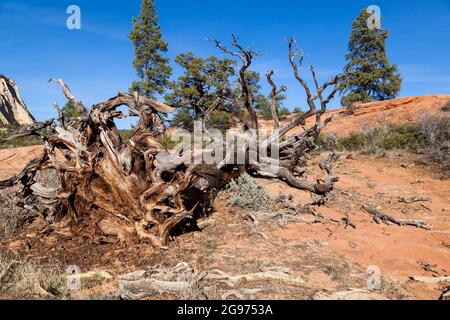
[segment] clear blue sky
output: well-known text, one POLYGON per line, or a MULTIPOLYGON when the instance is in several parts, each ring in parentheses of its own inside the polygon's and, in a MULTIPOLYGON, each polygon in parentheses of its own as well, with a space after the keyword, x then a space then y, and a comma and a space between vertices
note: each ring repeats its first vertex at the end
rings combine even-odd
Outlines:
MULTIPOLYGON (((318 1, 288 0, 229 0, 225 2, 208 0, 158 0, 157 5, 163 34, 170 46, 169 56, 173 59, 179 53, 191 51, 201 56, 220 54, 212 44, 206 41, 205 37, 217 37, 225 43, 233 32, 240 36, 242 43, 264 53, 255 60, 254 69, 262 73, 270 69, 275 69, 277 83, 288 85, 286 107, 305 106, 303 91, 293 79, 287 58, 286 37, 296 36, 307 57, 305 64, 314 64, 321 79, 325 80, 342 69, 352 22, 362 8, 374 4, 381 6, 384 28, 392 33, 388 41, 388 53, 391 61, 398 64, 405 81, 400 95, 450 94, 450 0, 368 1, 364 0, 318 1)), ((64 98, 54 84, 47 84, 47 80, 52 77, 64 78, 76 96, 88 105, 108 99, 120 91, 125 91, 136 77, 132 65, 133 47, 127 37, 132 26, 131 19, 139 14, 140 0, 115 1, 95 0, 0 0, 0 72, 16 80, 27 104, 39 120, 54 117, 53 100, 64 104, 64 98), (82 13, 82 29, 70 31, 64 26, 67 18, 66 9, 71 3, 80 6, 82 13)), ((331 107, 338 107, 340 99, 335 99, 331 107)), ((175 77, 181 71, 175 67, 175 77)), ((264 90, 269 90, 264 83, 264 90)))

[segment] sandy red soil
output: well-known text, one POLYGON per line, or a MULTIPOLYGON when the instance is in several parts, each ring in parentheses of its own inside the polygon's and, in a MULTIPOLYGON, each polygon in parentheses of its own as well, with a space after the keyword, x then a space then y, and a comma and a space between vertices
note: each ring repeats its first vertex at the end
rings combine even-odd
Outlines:
MULTIPOLYGON (((411 281, 411 276, 448 276, 450 272, 450 180, 443 180, 440 172, 421 163, 419 157, 403 152, 390 152, 383 157, 356 155, 338 162, 336 172, 341 178, 327 205, 317 208, 317 212, 337 220, 347 216, 356 225, 356 229, 330 222, 316 224, 290 223, 281 227, 270 221, 264 223, 261 227, 268 236, 268 240, 249 233, 250 222, 241 220, 245 211, 227 206, 225 200, 221 198, 216 202, 216 210, 211 217, 217 220, 217 225, 202 232, 196 232, 182 235, 173 242, 168 252, 156 252, 146 243, 124 248, 113 244, 95 245, 83 238, 65 242, 57 234, 31 241, 30 235, 8 240, 4 245, 20 253, 21 244, 28 242, 32 243, 26 255, 36 259, 59 258, 63 264, 77 264, 86 269, 101 268, 114 273, 133 270, 142 266, 160 263, 174 265, 183 260, 199 270, 221 269, 231 273, 242 273, 251 271, 257 265, 290 267, 295 273, 305 278, 306 283, 302 288, 286 287, 276 283, 265 284, 265 291, 258 298, 312 299, 318 292, 330 293, 351 288, 364 288, 364 281, 358 280, 358 274, 364 273, 369 266, 378 266, 385 278, 394 283, 380 293, 386 298, 437 299, 442 292, 444 283, 430 284, 411 281), (371 216, 360 207, 366 203, 398 218, 423 220, 433 227, 431 231, 410 227, 374 223, 371 216), (430 201, 407 204, 399 202, 400 197, 427 196, 430 201), (435 272, 424 270, 423 262, 431 266, 435 272)), ((342 115, 342 110, 331 111, 337 115, 335 123, 327 130, 339 132, 382 118, 394 121, 415 121, 423 110, 437 113, 443 101, 448 101, 450 96, 432 96, 421 98, 407 98, 391 102, 370 104, 354 116, 342 115)), ((4 179, 20 171, 28 161, 39 154, 42 147, 37 146, 0 151, 0 179, 4 179)), ((311 194, 288 187, 282 182, 271 180, 258 180, 273 197, 281 193, 293 194, 295 203, 307 203, 311 201, 311 194)), ((310 167, 311 179, 321 175, 316 166, 322 155, 314 158, 310 167)))

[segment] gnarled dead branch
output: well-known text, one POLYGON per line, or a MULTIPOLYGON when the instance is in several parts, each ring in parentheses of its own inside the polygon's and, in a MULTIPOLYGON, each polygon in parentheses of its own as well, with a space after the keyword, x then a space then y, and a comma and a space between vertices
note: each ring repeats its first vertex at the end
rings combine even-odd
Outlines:
MULTIPOLYGON (((154 246, 164 248, 171 236, 189 225, 194 228, 196 220, 208 213, 219 190, 246 171, 255 176, 279 178, 293 187, 320 195, 323 201, 339 179, 333 172, 333 165, 340 157, 332 153, 319 167, 328 175, 323 179, 313 182, 306 179, 304 170, 305 154, 314 148, 314 141, 322 130, 332 119, 321 120, 328 104, 335 94, 339 76, 319 86, 313 67, 312 72, 317 93, 313 95, 308 85, 300 75, 296 59, 303 61, 303 56, 294 48, 295 40, 289 40, 289 56, 295 77, 306 92, 309 111, 296 117, 286 124, 275 127, 273 134, 264 141, 260 141, 259 122, 254 106, 254 99, 246 75, 257 53, 240 45, 237 37, 233 36, 232 50, 215 40, 216 46, 224 52, 238 58, 243 63, 239 71, 240 97, 236 99, 237 107, 248 116, 235 115, 246 130, 249 139, 244 151, 247 155, 245 165, 224 161, 216 165, 197 164, 191 160, 194 153, 193 146, 180 147, 174 150, 167 150, 157 140, 166 130, 161 114, 166 114, 175 109, 139 94, 119 93, 115 97, 88 108, 74 96, 68 86, 60 79, 56 80, 67 99, 75 105, 80 115, 76 122, 65 118, 59 106, 55 104, 58 115, 58 124, 54 119, 24 127, 11 138, 39 135, 46 143, 42 155, 32 161, 17 175, 0 183, 0 189, 20 185, 20 189, 16 196, 17 202, 25 208, 40 213, 49 224, 59 219, 67 219, 74 235, 81 234, 91 237, 116 236, 122 243, 138 239, 149 242, 154 246), (129 143, 123 141, 113 120, 136 115, 139 119, 129 143), (48 168, 55 169, 61 183, 58 189, 49 189, 39 184, 35 178, 37 172, 48 168), (291 130, 306 123, 313 116, 316 122, 295 137, 285 137, 291 130), (267 157, 259 154, 259 149, 272 150, 278 146, 280 153, 280 160, 270 152, 267 157), (336 86, 326 98, 324 91, 332 85, 336 86), (122 106, 128 107, 128 115, 117 109, 122 106), (317 109, 315 103, 318 99, 322 108, 317 109), (256 150, 256 157, 251 157, 252 150, 256 150)), ((285 86, 278 90, 272 79, 273 72, 269 72, 267 78, 272 87, 272 110, 276 122, 276 95, 286 90, 285 86)), ((204 123, 219 103, 214 103, 209 108, 199 105, 204 123)))
POLYGON ((382 222, 386 223, 389 222, 393 223, 399 226, 413 226, 419 228, 425 229, 426 230, 430 230, 432 229, 427 223, 423 221, 415 220, 401 219, 390 216, 372 207, 365 205, 362 208, 373 216, 373 220, 378 224, 382 222))

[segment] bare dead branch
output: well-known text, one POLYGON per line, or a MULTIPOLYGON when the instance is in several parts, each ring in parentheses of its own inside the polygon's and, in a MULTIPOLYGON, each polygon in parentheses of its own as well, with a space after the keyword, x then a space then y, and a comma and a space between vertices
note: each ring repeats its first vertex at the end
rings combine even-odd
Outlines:
POLYGON ((385 223, 390 222, 395 224, 399 226, 413 226, 419 228, 421 228, 427 230, 432 230, 430 226, 425 222, 423 221, 415 220, 401 219, 390 216, 374 208, 367 205, 364 205, 362 208, 373 216, 373 220, 378 224, 382 223, 381 222, 381 221, 385 223))
POLYGON ((416 197, 405 198, 405 197, 399 199, 399 202, 404 202, 402 203, 410 204, 416 202, 426 202, 431 201, 431 198, 426 196, 418 196, 416 197))
POLYGON ((282 86, 279 90, 276 85, 272 79, 272 77, 274 73, 273 71, 269 71, 266 75, 267 80, 271 86, 272 87, 271 96, 272 100, 271 111, 272 117, 274 121, 274 128, 277 129, 279 128, 279 120, 276 108, 276 99, 278 95, 286 91, 288 87, 282 86))
POLYGON ((238 57, 241 61, 242 65, 239 71, 239 82, 241 86, 242 92, 243 107, 247 111, 250 116, 252 123, 251 127, 257 134, 259 129, 258 117, 253 107, 253 97, 251 92, 249 86, 248 82, 246 78, 246 73, 249 67, 251 66, 254 56, 259 55, 258 53, 252 50, 248 49, 244 49, 238 42, 238 38, 233 34, 233 40, 232 44, 238 51, 233 51, 222 45, 220 41, 216 39, 215 42, 216 46, 224 52, 230 55, 238 57))

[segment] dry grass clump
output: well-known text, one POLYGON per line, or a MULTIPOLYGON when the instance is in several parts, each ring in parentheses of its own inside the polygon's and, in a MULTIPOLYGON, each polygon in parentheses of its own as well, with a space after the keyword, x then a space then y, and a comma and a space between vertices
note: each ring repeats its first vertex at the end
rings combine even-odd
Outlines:
POLYGON ((16 205, 14 203, 7 192, 0 193, 0 239, 7 237, 13 236, 30 218, 24 210, 16 205))
POLYGON ((67 282, 64 271, 60 269, 57 265, 40 265, 33 262, 26 261, 22 261, 9 254, 0 254, 0 293, 9 294, 17 298, 54 299, 58 299, 65 298, 67 294, 67 282))

